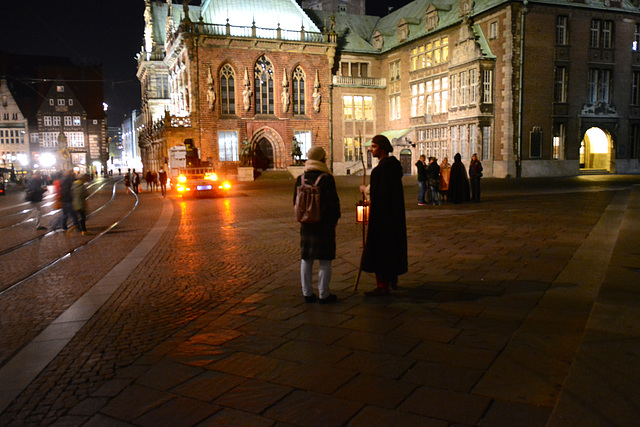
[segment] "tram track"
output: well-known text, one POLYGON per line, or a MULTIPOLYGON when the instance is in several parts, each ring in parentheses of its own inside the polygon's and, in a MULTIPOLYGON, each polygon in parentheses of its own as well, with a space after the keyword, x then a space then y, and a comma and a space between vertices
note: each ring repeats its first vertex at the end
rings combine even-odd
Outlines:
MULTIPOLYGON (((135 211, 139 203, 139 198, 137 194, 131 193, 135 199, 132 207, 127 207, 123 213, 117 213, 117 218, 109 220, 105 223, 101 224, 97 233, 89 238, 81 241, 72 241, 71 246, 68 240, 57 246, 70 246, 65 248, 55 250, 55 254, 47 259, 39 262, 35 267, 19 268, 19 274, 11 274, 11 280, 0 284, 0 297, 4 296, 21 285, 46 271, 63 260, 70 257, 92 243, 96 242, 120 224, 135 211)), ((11 257, 15 258, 20 256, 19 251, 24 250, 37 243, 42 242, 49 238, 53 238, 57 231, 48 231, 48 232, 22 242, 0 252, 0 266, 5 265, 11 257)), ((104 211, 115 201, 117 193, 117 186, 120 180, 112 182, 110 198, 88 214, 88 218, 104 211)), ((99 194, 109 182, 103 182, 95 191, 91 193, 89 197, 99 194)), ((0 229, 0 233, 7 231, 7 227, 0 229)), ((36 252, 42 248, 34 248, 36 252)), ((27 263, 22 263, 23 267, 27 263)), ((6 277, 10 275, 0 275, 6 277)))

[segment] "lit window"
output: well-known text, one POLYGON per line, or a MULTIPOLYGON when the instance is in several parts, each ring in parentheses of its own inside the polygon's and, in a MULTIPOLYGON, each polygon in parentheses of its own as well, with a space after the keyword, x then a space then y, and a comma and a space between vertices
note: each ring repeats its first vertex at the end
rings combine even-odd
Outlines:
POLYGON ((239 161, 238 146, 238 131, 218 131, 218 139, 219 161, 239 161))
POLYGON ((565 16, 558 16, 556 22, 556 45, 566 45, 568 41, 567 32, 567 26, 568 18, 565 16))
POLYGON ((311 131, 294 131, 294 138, 298 141, 303 158, 306 158, 307 153, 311 147, 312 143, 311 142, 311 131))
POLYGON ((235 74, 231 65, 227 64, 223 66, 223 67, 220 73, 221 108, 223 114, 235 114, 235 74))
POLYGON ((305 115, 305 75, 303 71, 300 67, 297 67, 294 72, 292 80, 293 92, 293 113, 296 115, 305 115))
POLYGON ((65 104, 65 99, 61 98, 60 97, 57 101, 57 105, 60 106, 64 106, 65 104))
POLYGON ((254 70, 255 78, 255 104, 256 114, 274 114, 274 82, 273 75, 274 73, 272 64, 264 55, 258 59, 254 70))

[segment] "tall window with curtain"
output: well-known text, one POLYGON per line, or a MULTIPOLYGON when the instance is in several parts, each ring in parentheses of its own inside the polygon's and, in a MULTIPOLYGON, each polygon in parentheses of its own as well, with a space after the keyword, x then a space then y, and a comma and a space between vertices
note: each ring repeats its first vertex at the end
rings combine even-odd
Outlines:
POLYGON ((293 113, 296 115, 305 115, 305 76, 304 72, 301 67, 297 67, 294 71, 292 80, 293 90, 293 113))
POLYGON ((230 64, 225 64, 221 70, 220 75, 221 107, 222 114, 235 114, 235 74, 233 69, 230 64))

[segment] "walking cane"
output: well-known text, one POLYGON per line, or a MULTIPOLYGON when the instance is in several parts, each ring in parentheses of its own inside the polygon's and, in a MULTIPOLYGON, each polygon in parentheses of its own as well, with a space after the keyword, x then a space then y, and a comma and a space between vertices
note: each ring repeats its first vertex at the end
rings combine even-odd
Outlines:
MULTIPOLYGON (((358 203, 357 209, 362 208, 362 215, 360 219, 358 219, 359 214, 358 210, 356 213, 358 222, 361 218, 362 226, 362 240, 363 244, 361 258, 357 275, 353 291, 357 291, 357 289, 362 269, 362 265, 364 257, 364 253, 366 245, 366 224, 368 223, 369 211, 369 207, 366 198, 365 192, 362 190, 362 201, 358 203)), ((363 169, 363 178, 362 185, 364 186, 366 183, 366 169, 363 156, 362 149, 362 137, 360 132, 359 138, 360 142, 359 147, 359 152, 363 169)))

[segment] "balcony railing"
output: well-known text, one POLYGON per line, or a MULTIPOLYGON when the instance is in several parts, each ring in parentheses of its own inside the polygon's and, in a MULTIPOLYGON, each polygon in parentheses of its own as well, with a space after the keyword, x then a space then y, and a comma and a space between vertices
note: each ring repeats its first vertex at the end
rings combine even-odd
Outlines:
POLYGON ((333 84, 336 86, 347 86, 352 87, 356 86, 361 87, 371 87, 386 88, 386 78, 362 77, 339 76, 335 75, 333 78, 333 84))
POLYGON ((252 38, 295 41, 310 43, 336 43, 337 39, 337 34, 333 32, 324 33, 307 31, 302 27, 300 31, 288 30, 280 28, 279 23, 277 29, 269 28, 261 28, 254 25, 250 27, 238 26, 227 24, 212 24, 200 22, 184 22, 183 20, 179 28, 183 31, 214 36, 218 36, 244 38, 252 38))

